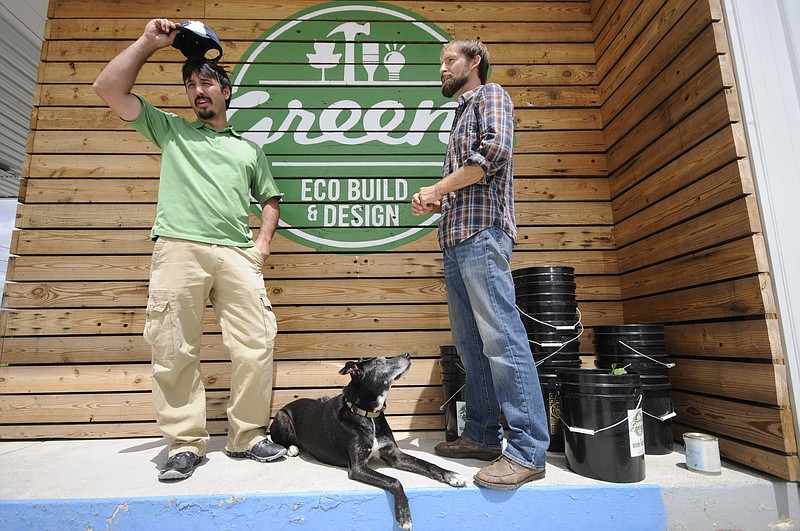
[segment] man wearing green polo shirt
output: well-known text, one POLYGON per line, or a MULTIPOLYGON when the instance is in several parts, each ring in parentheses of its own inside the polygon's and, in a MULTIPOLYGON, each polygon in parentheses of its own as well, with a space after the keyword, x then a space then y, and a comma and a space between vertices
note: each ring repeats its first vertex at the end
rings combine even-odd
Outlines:
POLYGON ((222 329, 223 341, 231 356, 231 391, 227 409, 229 424, 226 452, 231 457, 267 462, 281 457, 286 449, 267 440, 265 431, 269 418, 272 381, 273 346, 278 327, 264 285, 262 272, 278 222, 280 193, 272 177, 263 151, 228 126, 226 112, 232 89, 226 71, 214 62, 202 58, 186 60, 182 73, 188 100, 197 118, 194 122, 159 110, 131 92, 138 73, 153 53, 172 44, 178 32, 175 23, 165 19, 150 20, 140 38, 112 60, 95 80, 94 90, 121 118, 161 149, 162 157, 157 211, 151 235, 154 243, 144 337, 151 346, 153 361, 153 390, 158 426, 169 444, 168 459, 158 478, 163 481, 188 478, 203 460, 209 438, 206 426, 206 398, 200 371, 200 349, 206 301, 210 301, 222 329), (249 226, 250 195, 262 205, 262 222, 255 240, 249 226))

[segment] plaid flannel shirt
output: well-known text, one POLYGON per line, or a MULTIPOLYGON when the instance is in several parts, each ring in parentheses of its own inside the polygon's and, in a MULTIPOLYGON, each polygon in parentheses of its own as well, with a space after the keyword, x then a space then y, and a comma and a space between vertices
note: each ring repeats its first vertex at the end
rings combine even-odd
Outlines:
POLYGON ((464 165, 480 166, 484 171, 484 175, 479 182, 446 195, 442 200, 442 215, 439 225, 439 243, 443 249, 458 244, 482 230, 493 226, 501 228, 515 241, 517 233, 514 214, 513 189, 513 161, 512 156, 514 125, 513 104, 507 92, 498 84, 487 84, 460 96, 444 162, 443 173, 445 177, 464 165))

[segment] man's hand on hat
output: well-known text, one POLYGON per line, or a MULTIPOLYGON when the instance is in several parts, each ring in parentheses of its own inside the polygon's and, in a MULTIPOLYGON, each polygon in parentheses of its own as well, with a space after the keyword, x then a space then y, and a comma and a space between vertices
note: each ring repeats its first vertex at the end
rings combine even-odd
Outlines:
POLYGON ((144 34, 154 45, 158 49, 172 45, 173 42, 178 34, 177 28, 177 24, 165 18, 160 19, 154 19, 148 22, 145 29, 144 34))

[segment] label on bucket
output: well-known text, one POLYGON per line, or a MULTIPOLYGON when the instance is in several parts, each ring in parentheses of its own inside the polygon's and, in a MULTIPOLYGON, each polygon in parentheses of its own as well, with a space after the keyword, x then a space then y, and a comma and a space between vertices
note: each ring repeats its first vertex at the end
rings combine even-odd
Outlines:
POLYGON ((636 457, 641 456, 645 454, 644 423, 642 411, 641 409, 635 409, 633 410, 628 410, 628 423, 630 447, 630 457, 636 457))
POLYGON ((559 394, 556 392, 549 392, 547 405, 549 412, 549 431, 550 435, 560 435, 562 431, 561 428, 561 403, 559 394))
POLYGON ((459 437, 462 435, 465 425, 467 417, 466 406, 466 401, 456 401, 456 409, 457 429, 457 433, 459 437))

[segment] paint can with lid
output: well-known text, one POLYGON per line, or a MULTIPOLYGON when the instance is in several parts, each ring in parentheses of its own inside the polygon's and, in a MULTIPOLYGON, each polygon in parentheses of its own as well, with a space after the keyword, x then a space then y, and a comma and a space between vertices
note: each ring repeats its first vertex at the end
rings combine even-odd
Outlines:
POLYGON ((718 438, 708 434, 692 432, 682 434, 685 445, 685 450, 686 464, 688 469, 693 471, 711 475, 721 475, 721 467, 718 438))

